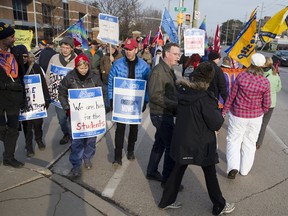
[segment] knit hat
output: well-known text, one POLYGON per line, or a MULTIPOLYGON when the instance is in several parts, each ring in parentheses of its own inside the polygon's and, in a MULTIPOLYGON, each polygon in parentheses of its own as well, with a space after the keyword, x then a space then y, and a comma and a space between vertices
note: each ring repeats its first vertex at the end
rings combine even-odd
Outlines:
POLYGON ((91 45, 98 45, 99 44, 96 40, 92 40, 91 43, 91 45))
POLYGON ((213 80, 215 72, 213 65, 209 62, 205 61, 207 62, 204 62, 200 63, 191 75, 192 75, 192 80, 196 82, 204 82, 209 83, 213 80))
POLYGON ((74 45, 75 47, 80 46, 81 46, 81 43, 79 41, 74 38, 74 45))
POLYGON ((65 44, 67 44, 71 46, 71 48, 74 48, 74 39, 71 37, 67 36, 65 37, 61 40, 59 44, 60 44, 60 45, 64 43, 65 44))
POLYGON ((136 40, 132 38, 130 38, 126 40, 124 47, 124 49, 131 50, 132 50, 138 47, 138 44, 136 40))
POLYGON ((28 51, 25 45, 20 44, 20 45, 15 46, 16 51, 17 50, 22 54, 28 54, 28 51))
POLYGON ((264 55, 259 53, 256 53, 252 55, 251 58, 251 64, 255 66, 260 67, 264 66, 264 65, 266 61, 266 59, 264 55))
POLYGON ((82 61, 86 61, 89 65, 89 60, 87 56, 83 54, 78 55, 75 59, 75 67, 77 67, 79 62, 82 61))
POLYGON ((13 35, 14 33, 15 35, 15 30, 8 24, 1 22, 0 23, 0 40, 1 40, 13 35))
POLYGON ((40 40, 38 43, 44 46, 47 46, 47 41, 45 40, 40 40))
POLYGON ((211 51, 208 55, 208 59, 212 61, 216 59, 219 59, 220 57, 219 53, 215 51, 211 51))

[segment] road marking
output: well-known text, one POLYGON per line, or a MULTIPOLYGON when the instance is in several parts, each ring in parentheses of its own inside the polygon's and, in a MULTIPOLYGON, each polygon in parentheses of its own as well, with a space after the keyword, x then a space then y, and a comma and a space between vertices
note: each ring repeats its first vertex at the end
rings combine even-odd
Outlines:
MULTIPOLYGON (((115 172, 106 185, 101 195, 104 197, 111 198, 113 197, 116 190, 126 170, 130 163, 130 161, 125 157, 123 157, 122 160, 122 166, 119 166, 115 172)), ((149 124, 151 123, 150 118, 149 114, 148 114, 143 124, 142 125, 143 130, 141 130, 142 132, 138 138, 138 140, 142 140, 142 139, 145 134, 146 129, 147 129, 149 124)), ((139 144, 137 145, 135 145, 135 152, 138 148, 139 144)))

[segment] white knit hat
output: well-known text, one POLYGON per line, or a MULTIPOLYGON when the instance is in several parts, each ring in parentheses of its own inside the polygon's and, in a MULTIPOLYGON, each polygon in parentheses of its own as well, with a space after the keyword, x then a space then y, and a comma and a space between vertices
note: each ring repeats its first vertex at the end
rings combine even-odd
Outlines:
POLYGON ((264 65, 266 61, 265 57, 264 55, 259 53, 256 53, 252 55, 251 58, 251 64, 253 64, 255 66, 260 67, 264 66, 264 65))

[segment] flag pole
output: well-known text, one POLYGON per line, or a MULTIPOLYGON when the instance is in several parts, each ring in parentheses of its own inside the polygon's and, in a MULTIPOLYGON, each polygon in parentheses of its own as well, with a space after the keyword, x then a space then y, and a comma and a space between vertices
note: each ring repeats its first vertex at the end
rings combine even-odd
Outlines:
MULTIPOLYGON (((68 27, 68 28, 55 38, 54 37, 53 42, 67 32, 69 29, 70 28, 75 25, 78 21, 76 22, 72 25, 68 27)), ((85 18, 88 14, 87 14, 83 16, 80 20, 85 18)))

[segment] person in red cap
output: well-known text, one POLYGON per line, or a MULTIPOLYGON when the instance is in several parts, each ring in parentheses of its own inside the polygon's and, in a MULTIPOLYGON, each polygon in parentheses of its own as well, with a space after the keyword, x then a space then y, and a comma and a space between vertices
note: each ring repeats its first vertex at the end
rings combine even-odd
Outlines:
MULTIPOLYGON (((94 87, 103 86, 99 76, 93 73, 89 68, 89 59, 83 54, 81 54, 76 57, 75 62, 75 68, 67 74, 64 78, 60 83, 59 88, 59 99, 63 108, 67 113, 68 117, 70 114, 70 106, 68 100, 68 89, 90 88, 94 87)), ((77 177, 81 176, 81 169, 82 161, 84 161, 84 164, 87 169, 91 169, 92 165, 91 160, 95 154, 96 148, 96 137, 89 137, 91 138, 73 139, 71 146, 71 151, 69 159, 73 167, 70 174, 71 177, 77 177)))
POLYGON ((3 165, 7 166, 11 166, 15 168, 19 168, 24 166, 25 164, 15 159, 14 155, 16 147, 17 140, 19 136, 19 117, 20 109, 24 103, 24 86, 22 78, 24 73, 24 67, 22 54, 13 46, 15 41, 15 30, 9 25, 0 21, 0 102, 0 139, 4 144, 3 165))
MULTIPOLYGON (((149 65, 142 59, 137 56, 138 48, 138 42, 134 39, 131 38, 126 40, 124 47, 125 51, 125 57, 123 57, 114 62, 111 68, 110 73, 108 79, 108 96, 110 100, 110 109, 113 110, 113 97, 114 77, 120 77, 125 78, 145 80, 148 82, 148 80, 150 69, 149 65)), ((117 124, 115 135, 115 152, 113 165, 122 165, 122 154, 126 124, 118 123, 117 124)), ((134 150, 135 142, 137 141, 138 129, 138 124, 130 124, 130 128, 128 140, 127 155, 127 160, 135 160, 134 150)), ((147 91, 145 95, 144 105, 142 111, 143 113, 146 109, 146 105, 148 102, 148 96, 147 91)), ((118 102, 115 101, 115 106, 121 106, 120 101, 118 102)))
POLYGON ((84 52, 82 50, 82 45, 79 41, 74 38, 74 48, 75 46, 74 51, 77 55, 79 55, 84 52))

